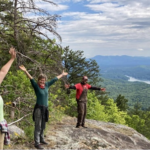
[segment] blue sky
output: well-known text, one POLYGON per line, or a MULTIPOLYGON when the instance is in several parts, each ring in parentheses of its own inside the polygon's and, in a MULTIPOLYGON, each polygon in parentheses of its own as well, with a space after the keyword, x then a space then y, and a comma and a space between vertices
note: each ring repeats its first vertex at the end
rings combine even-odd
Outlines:
POLYGON ((62 38, 62 42, 60 43, 63 47, 68 46, 73 50, 82 50, 87 58, 96 56, 97 55, 118 55, 141 56, 150 56, 150 0, 90 0, 56 0, 52 2, 55 2, 59 6, 53 6, 49 4, 42 3, 38 4, 41 8, 46 9, 53 14, 57 14, 61 15, 61 19, 58 22, 57 32, 59 33, 62 38))

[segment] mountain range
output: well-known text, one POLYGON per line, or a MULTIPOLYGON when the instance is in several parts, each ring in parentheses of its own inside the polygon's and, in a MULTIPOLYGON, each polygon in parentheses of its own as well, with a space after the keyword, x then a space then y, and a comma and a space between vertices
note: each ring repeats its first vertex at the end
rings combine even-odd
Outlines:
POLYGON ((100 73, 103 80, 103 81, 104 82, 100 83, 102 87, 106 87, 107 91, 108 93, 109 91, 109 97, 113 98, 115 100, 119 94, 123 95, 124 96, 128 99, 128 103, 130 107, 133 107, 137 102, 141 104, 142 108, 143 109, 147 109, 150 105, 150 85, 145 83, 139 82, 133 82, 127 81, 130 79, 126 76, 129 76, 135 78, 139 80, 143 80, 150 81, 150 57, 142 57, 122 56, 101 56, 99 55, 92 58, 93 59, 97 62, 100 68, 100 73))
POLYGON ((96 61, 99 65, 99 66, 103 67, 107 66, 107 67, 111 66, 122 67, 122 66, 126 67, 133 66, 146 65, 150 65, 150 57, 139 57, 133 56, 135 57, 123 55, 121 56, 104 56, 98 55, 92 58, 90 58, 96 60, 96 61))

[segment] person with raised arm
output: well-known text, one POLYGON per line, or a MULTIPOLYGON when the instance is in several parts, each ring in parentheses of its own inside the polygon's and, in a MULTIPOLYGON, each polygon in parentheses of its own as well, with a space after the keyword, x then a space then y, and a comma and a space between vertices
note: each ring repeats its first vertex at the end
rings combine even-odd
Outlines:
MULTIPOLYGON (((7 128, 7 123, 5 119, 4 118, 3 101, 2 97, 0 95, 0 149, 3 149, 4 142, 6 143, 4 144, 7 144, 7 141, 4 141, 4 140, 4 137, 6 134, 8 132, 6 126, 7 128)), ((12 46, 9 51, 9 52, 11 56, 10 60, 1 68, 0 73, 0 85, 7 74, 10 68, 16 57, 16 53, 14 48, 12 46)), ((5 140, 10 140, 6 138, 5 138, 5 140)))
POLYGON ((34 122, 35 122, 34 139, 35 143, 35 147, 38 149, 42 149, 44 148, 40 145, 43 144, 47 144, 49 143, 45 142, 44 137, 45 121, 46 123, 48 120, 49 115, 48 110, 48 90, 50 86, 56 82, 56 81, 64 76, 65 76, 69 73, 63 71, 62 74, 61 74, 57 76, 51 80, 47 82, 46 83, 47 78, 46 75, 42 74, 40 74, 38 78, 38 82, 35 82, 35 81, 31 75, 29 73, 26 68, 22 65, 18 67, 26 73, 27 77, 29 78, 36 95, 36 104, 34 108, 33 117, 34 122))
POLYGON ((82 128, 80 127, 87 128, 85 125, 85 120, 87 109, 87 93, 88 89, 93 90, 99 90, 104 92, 105 90, 105 88, 101 88, 90 86, 92 85, 87 84, 88 78, 87 76, 83 76, 82 79, 81 83, 78 83, 73 86, 71 86, 67 84, 65 84, 66 89, 76 89, 76 93, 77 109, 78 114, 77 119, 76 129, 77 128, 82 128))

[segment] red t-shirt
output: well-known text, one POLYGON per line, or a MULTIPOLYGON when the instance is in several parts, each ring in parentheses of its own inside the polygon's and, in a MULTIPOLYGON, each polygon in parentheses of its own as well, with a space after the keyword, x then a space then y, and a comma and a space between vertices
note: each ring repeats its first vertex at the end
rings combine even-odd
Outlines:
POLYGON ((80 83, 79 83, 75 85, 76 89, 76 99, 79 99, 81 94, 82 94, 82 92, 84 88, 88 89, 91 88, 91 85, 87 84, 83 85, 80 83))

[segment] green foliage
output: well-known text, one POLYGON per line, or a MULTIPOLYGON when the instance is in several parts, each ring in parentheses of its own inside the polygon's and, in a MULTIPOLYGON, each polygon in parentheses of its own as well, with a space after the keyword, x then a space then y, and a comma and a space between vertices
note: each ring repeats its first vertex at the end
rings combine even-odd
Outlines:
POLYGON ((9 72, 6 78, 7 79, 3 81, 2 86, 3 87, 2 90, 2 96, 4 93, 4 96, 3 97, 5 100, 5 102, 9 102, 10 100, 12 102, 19 97, 25 97, 23 96, 27 97, 29 93, 30 94, 33 95, 33 89, 32 89, 30 81, 22 71, 19 70, 15 73, 9 72), (5 95, 5 93, 6 93, 8 94, 5 95))
POLYGON ((87 60, 84 56, 83 51, 77 50, 79 51, 74 51, 69 49, 69 46, 63 49, 64 52, 62 57, 64 69, 65 67, 66 69, 69 74, 68 78, 68 82, 71 84, 75 84, 76 83, 81 82, 81 77, 86 76, 84 75, 88 76, 89 80, 89 82, 95 85, 96 84, 100 82, 101 80, 100 78, 99 67, 95 60, 87 60))
POLYGON ((129 109, 128 114, 128 116, 126 118, 126 122, 128 125, 129 126, 133 128, 145 136, 150 139, 150 128, 149 130, 150 122, 150 111, 145 111, 141 110, 141 105, 138 103, 135 104, 133 109, 129 109))
POLYGON ((73 89, 69 95, 66 95, 65 99, 65 103, 63 105, 66 109, 65 108, 65 113, 71 116, 77 116, 77 104, 75 96, 76 95, 76 91, 74 90, 73 89))
POLYGON ((128 101, 128 106, 132 109, 137 102, 141 104, 143 110, 148 108, 150 105, 150 100, 149 102, 150 96, 150 86, 148 84, 139 82, 128 82, 127 79, 113 79, 103 78, 104 80, 105 81, 101 83, 102 87, 105 86, 108 93, 108 96, 114 99, 118 99, 117 98, 119 94, 123 95, 128 101))
POLYGON ((107 103, 106 101, 105 112, 108 116, 108 117, 107 121, 110 122, 121 124, 126 124, 125 120, 127 113, 119 110, 119 109, 114 102, 114 100, 112 99, 108 99, 107 103))
MULTIPOLYGON (((111 122, 121 124, 126 124, 125 120, 127 113, 125 112, 120 111, 114 102, 114 100, 113 99, 109 99, 106 101, 106 105, 102 105, 100 100, 96 97, 95 92, 88 92, 87 112, 87 118, 90 119, 98 120, 107 122, 111 122)), ((77 116, 77 103, 75 99, 75 91, 71 92, 70 97, 68 97, 67 102, 68 104, 66 108, 66 113, 72 116, 77 116)))
POLYGON ((104 121, 108 121, 108 116, 105 112, 105 107, 102 105, 101 105, 99 101, 95 95, 95 92, 89 92, 88 95, 87 111, 87 118, 91 119, 104 121))
POLYGON ((26 118, 26 119, 21 122, 20 121, 20 126, 24 131, 27 138, 26 142, 27 141, 33 141, 34 137, 34 123, 32 119, 32 113, 31 115, 26 118))
MULTIPOLYGON (((59 95, 57 95, 50 93, 50 97, 48 103, 49 108, 48 106, 49 112, 49 123, 58 121, 62 121, 61 120, 64 115, 65 107, 61 106, 58 101, 57 105, 54 104, 54 101, 57 100, 58 96, 59 95)), ((57 92, 59 93, 59 89, 57 92)))
POLYGON ((1 0, 0 3, 0 12, 2 12, 11 8, 13 3, 14 2, 12 2, 8 0, 1 0))
MULTIPOLYGON (((9 58, 8 53, 8 49, 12 44, 20 52, 25 55, 17 54, 17 58, 16 65, 11 67, 11 72, 9 72, 1 86, 0 93, 4 100, 5 117, 9 123, 13 121, 10 118, 10 109, 12 105, 12 102, 17 101, 17 105, 15 111, 15 116, 14 120, 16 120, 27 114, 32 112, 35 104, 36 97, 33 88, 32 88, 29 80, 23 72, 16 70, 17 66, 21 64, 24 64, 33 76, 36 79, 40 72, 47 74, 49 80, 50 79, 61 73, 64 67, 69 74, 68 79, 63 78, 63 82, 58 80, 49 90, 49 109, 50 113, 49 118, 49 122, 60 121, 64 114, 65 113, 71 116, 77 116, 77 103, 75 99, 76 90, 72 91, 70 95, 65 94, 65 91, 63 87, 66 82, 73 84, 80 82, 83 75, 87 75, 90 79, 89 82, 96 86, 101 82, 99 67, 95 60, 89 60, 84 57, 83 51, 74 51, 69 49, 69 46, 64 48, 57 46, 56 40, 52 40, 47 37, 46 39, 41 38, 36 31, 36 25, 40 25, 35 23, 33 29, 33 24, 29 21, 25 21, 21 12, 16 11, 17 15, 15 17, 14 10, 17 9, 13 5, 12 1, 8 0, 2 0, 0 3, 0 19, 3 24, 0 25, 0 59, 1 65, 5 64, 9 58)), ((150 112, 141 110, 148 108, 150 104, 150 89, 149 85, 142 83, 130 83, 127 81, 126 72, 130 75, 138 78, 139 77, 143 76, 143 79, 149 79, 149 69, 144 66, 136 67, 132 69, 127 67, 125 72, 122 68, 118 73, 118 68, 113 70, 114 69, 106 70, 103 74, 105 79, 101 86, 106 88, 110 96, 98 94, 101 92, 88 92, 87 115, 87 119, 93 119, 107 122, 111 122, 121 124, 125 124, 135 129, 150 139, 150 112), (127 103, 129 99, 129 106, 134 109, 129 109, 127 115, 127 103), (142 70, 139 74, 138 70, 142 70), (115 103, 113 99, 116 99, 115 103)), ((29 141, 33 139, 34 122, 32 120, 32 115, 24 119, 16 125, 24 129, 29 141)), ((55 35, 59 36, 53 29, 51 30, 55 35)), ((18 142, 25 140, 18 137, 18 142)), ((54 16, 54 22, 56 21, 58 16, 54 16)), ((42 24, 46 27, 44 23, 42 24)))
POLYGON ((30 81, 22 71, 18 70, 18 71, 11 73, 13 72, 9 72, 2 84, 1 89, 1 93, 4 100, 5 108, 4 106, 5 113, 5 117, 9 123, 10 122, 14 121, 10 117, 11 111, 10 107, 11 109, 14 101, 16 104, 16 106, 14 110, 15 112, 14 120, 20 119, 20 118, 26 114, 28 114, 32 112, 35 104, 35 96, 33 88, 32 89, 30 81))
POLYGON ((139 132, 140 132, 143 127, 144 129, 145 124, 145 120, 140 118, 138 115, 130 115, 132 116, 128 116, 126 119, 126 123, 129 124, 127 125, 133 128, 139 132))
MULTIPOLYGON (((13 72, 15 73, 9 72, 6 78, 2 84, 1 88, 1 92, 5 103, 5 118, 8 122, 12 122, 12 119, 10 119, 10 107, 12 106, 12 102, 16 101, 17 103, 17 105, 15 111, 15 116, 14 120, 20 119, 20 118, 26 114, 31 113, 33 112, 33 108, 36 102, 36 99, 34 91, 31 85, 30 81, 22 71, 18 70, 19 71, 13 72), (17 98, 20 97, 19 100, 20 100, 18 103, 17 98)), ((49 118, 49 122, 51 122, 60 121, 61 119, 64 115, 65 108, 60 105, 59 104, 59 100, 57 100, 59 96, 58 95, 63 92, 57 87, 62 84, 58 80, 57 85, 55 85, 51 86, 50 90, 55 90, 54 95, 51 91, 50 93, 49 100, 48 105, 49 103, 49 111, 50 113, 49 118), (57 103, 54 102, 57 101, 57 103)), ((34 123, 32 120, 32 113, 31 115, 23 120, 17 124, 20 128, 24 129, 25 133, 27 136, 29 141, 31 141, 33 138, 34 127, 34 123)))
POLYGON ((20 70, 16 70, 18 71, 12 73, 11 70, 7 75, 6 80, 3 81, 2 86, 9 85, 11 85, 14 89, 18 90, 20 89, 24 89, 24 93, 25 93, 29 92, 28 93, 32 91, 31 86, 30 80, 29 80, 24 72, 20 70))
POLYGON ((116 104, 118 108, 122 111, 127 111, 128 107, 128 103, 127 105, 128 100, 123 96, 122 96, 120 93, 115 101, 116 104))
POLYGON ((137 115, 139 116, 143 113, 141 104, 138 102, 136 104, 135 102, 133 109, 131 108, 128 113, 131 115, 134 115, 132 114, 137 115))

